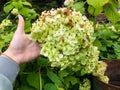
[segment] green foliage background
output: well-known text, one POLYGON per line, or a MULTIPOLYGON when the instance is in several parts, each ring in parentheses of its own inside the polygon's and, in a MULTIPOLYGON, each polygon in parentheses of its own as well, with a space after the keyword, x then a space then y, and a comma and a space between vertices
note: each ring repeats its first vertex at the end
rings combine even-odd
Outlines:
MULTIPOLYGON (((100 60, 106 59, 110 59, 114 58, 116 59, 120 59, 120 30, 119 19, 120 15, 117 11, 118 4, 117 0, 77 0, 72 4, 67 7, 70 8, 74 8, 79 11, 86 15, 89 19, 93 21, 95 26, 95 32, 94 37, 95 35, 96 39, 94 43, 99 48, 100 52, 100 60), (112 22, 106 23, 108 24, 102 22, 100 27, 96 27, 96 17, 103 12, 104 12, 107 18, 107 19, 112 22), (115 27, 115 31, 109 28, 110 27, 114 25, 115 27)), ((82 83, 83 79, 87 77, 87 78, 91 79, 91 75, 86 75, 82 77, 80 77, 79 72, 75 73, 74 71, 64 70, 61 71, 57 68, 52 68, 51 69, 49 60, 46 57, 43 56, 39 57, 35 60, 31 62, 20 66, 21 70, 15 81, 14 86, 14 90, 78 90, 79 88, 80 83, 82 83)), ((18 20, 16 15, 11 14, 11 12, 13 8, 17 8, 18 9, 20 14, 24 17, 25 21, 25 32, 29 34, 32 23, 35 21, 42 11, 46 10, 50 10, 52 8, 62 7, 64 5, 62 4, 64 0, 0 0, 0 11, 0 22, 5 19, 10 19, 14 25, 6 27, 5 28, 4 30, 0 30, 0 53, 4 52, 7 48, 12 38, 13 34, 16 29, 18 20)))

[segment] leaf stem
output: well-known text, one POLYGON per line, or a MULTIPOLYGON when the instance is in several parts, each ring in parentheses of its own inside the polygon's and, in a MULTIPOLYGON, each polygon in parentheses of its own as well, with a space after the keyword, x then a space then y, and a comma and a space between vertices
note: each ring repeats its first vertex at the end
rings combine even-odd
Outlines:
POLYGON ((39 69, 39 90, 42 90, 42 82, 41 71, 39 67, 39 69))

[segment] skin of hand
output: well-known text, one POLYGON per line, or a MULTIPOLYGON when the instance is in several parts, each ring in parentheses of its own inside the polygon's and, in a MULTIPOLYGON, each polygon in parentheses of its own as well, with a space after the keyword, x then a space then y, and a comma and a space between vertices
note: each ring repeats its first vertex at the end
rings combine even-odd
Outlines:
POLYGON ((40 52, 41 48, 37 42, 30 40, 29 35, 26 35, 24 31, 24 20, 22 16, 20 15, 18 15, 19 20, 18 22, 18 26, 15 32, 12 40, 8 48, 5 52, 3 52, 2 56, 6 56, 5 57, 7 56, 11 58, 13 60, 18 64, 22 64, 23 63, 28 62, 34 59, 40 55, 40 52))

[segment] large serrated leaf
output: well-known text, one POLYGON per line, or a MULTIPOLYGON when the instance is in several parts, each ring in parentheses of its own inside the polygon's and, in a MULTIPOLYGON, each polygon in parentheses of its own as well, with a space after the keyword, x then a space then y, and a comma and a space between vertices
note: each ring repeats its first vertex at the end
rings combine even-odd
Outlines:
POLYGON ((113 41, 109 40, 108 40, 106 41, 105 41, 104 45, 105 43, 107 47, 111 47, 113 45, 113 41))
POLYGON ((104 30, 102 33, 101 38, 108 39, 113 39, 111 38, 115 39, 113 38, 117 37, 113 31, 110 30, 106 31, 108 30, 104 30))
MULTIPOLYGON (((120 53, 120 44, 118 43, 114 43, 113 45, 115 46, 113 47, 115 52, 116 53, 120 53)), ((120 55, 119 54, 119 56, 120 56, 120 55)))
POLYGON ((109 4, 104 7, 105 15, 112 23, 116 23, 119 19, 120 15, 119 15, 117 10, 113 5, 109 4))
POLYGON ((100 14, 103 10, 103 7, 94 8, 94 7, 90 5, 88 8, 88 12, 93 15, 96 16, 100 14))
POLYGON ((110 0, 87 0, 88 5, 89 3, 88 11, 89 13, 95 16, 99 15, 103 10, 103 6, 110 0))
POLYGON ((13 8, 13 6, 11 5, 8 5, 4 6, 4 11, 5 13, 9 13, 13 8))
POLYGON ((59 73, 60 78, 63 78, 67 76, 68 75, 70 74, 65 70, 60 70, 59 73))
POLYGON ((87 2, 88 4, 93 6, 95 8, 101 7, 106 4, 109 0, 87 0, 87 2))
POLYGON ((114 0, 109 0, 110 4, 111 4, 115 7, 118 8, 119 4, 118 2, 120 1, 114 0))
POLYGON ((59 77, 54 73, 50 71, 47 71, 47 75, 50 79, 52 81, 56 84, 54 85, 61 86, 62 84, 62 83, 59 77))
POLYGON ((103 7, 97 7, 99 8, 95 8, 94 16, 96 16, 100 14, 103 10, 103 7))
POLYGON ((73 3, 72 8, 78 10, 76 11, 80 11, 83 15, 85 8, 84 10, 84 6, 85 2, 78 2, 74 4, 73 3))
POLYGON ((13 36, 13 32, 12 32, 7 35, 3 36, 4 42, 10 42, 11 41, 13 36))
POLYGON ((99 51, 101 49, 102 45, 100 41, 96 39, 93 44, 98 47, 99 51))
POLYGON ((2 53, 2 48, 3 48, 5 43, 3 39, 0 38, 0 53, 2 53))
POLYGON ((58 90, 56 86, 55 85, 51 83, 47 83, 46 85, 45 83, 44 90, 58 90))
POLYGON ((26 84, 26 86, 22 86, 18 89, 21 90, 36 90, 34 88, 30 87, 29 88, 26 84))
POLYGON ((21 3, 23 4, 23 5, 32 7, 31 3, 30 3, 26 1, 21 3))
POLYGON ((94 15, 95 9, 93 6, 89 5, 88 8, 88 12, 92 15, 94 15))
POLYGON ((42 54, 40 58, 39 56, 37 59, 37 64, 41 67, 50 66, 50 63, 48 59, 49 58, 43 57, 42 54))
POLYGON ((37 89, 38 90, 39 90, 39 74, 35 73, 30 73, 32 74, 29 74, 27 78, 27 83, 28 81, 29 85, 37 89))
POLYGON ((20 1, 15 1, 11 3, 11 5, 18 9, 21 9, 23 7, 22 2, 23 1, 18 0, 20 1))
POLYGON ((78 79, 76 77, 72 76, 69 76, 65 78, 65 80, 68 84, 69 81, 72 85, 76 85, 74 84, 78 83, 78 79))
POLYGON ((29 15, 29 11, 30 9, 25 7, 20 9, 20 14, 24 16, 28 16, 29 15))

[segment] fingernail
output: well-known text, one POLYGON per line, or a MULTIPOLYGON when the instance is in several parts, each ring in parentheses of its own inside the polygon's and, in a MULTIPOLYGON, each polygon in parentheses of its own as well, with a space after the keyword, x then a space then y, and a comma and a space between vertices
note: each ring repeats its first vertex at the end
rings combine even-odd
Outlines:
POLYGON ((17 15, 18 19, 21 15, 19 14, 17 15))

